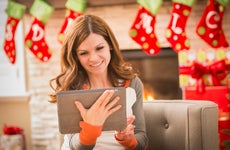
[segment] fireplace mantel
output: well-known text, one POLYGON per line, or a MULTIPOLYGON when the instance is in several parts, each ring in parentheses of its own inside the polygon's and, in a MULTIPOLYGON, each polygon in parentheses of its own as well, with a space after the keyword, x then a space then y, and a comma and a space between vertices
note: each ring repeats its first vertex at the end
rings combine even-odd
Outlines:
POLYGON ((139 49, 124 49, 123 48, 122 53, 125 59, 130 59, 128 60, 135 59, 144 59, 153 58, 168 57, 176 56, 177 58, 177 54, 172 48, 168 47, 166 48, 162 48, 158 54, 154 55, 150 55, 146 54, 143 50, 139 49))

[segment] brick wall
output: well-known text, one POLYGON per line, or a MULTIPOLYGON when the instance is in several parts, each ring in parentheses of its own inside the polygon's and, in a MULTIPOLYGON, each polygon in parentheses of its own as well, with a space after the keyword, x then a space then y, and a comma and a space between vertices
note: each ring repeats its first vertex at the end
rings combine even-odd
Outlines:
MULTIPOLYGON (((63 22, 65 13, 65 9, 58 9, 60 10, 55 10, 46 26, 46 40, 53 52, 52 57, 49 62, 43 63, 38 61, 28 49, 26 49, 26 61, 28 72, 28 82, 29 92, 31 95, 30 103, 32 120, 31 124, 32 128, 32 147, 36 150, 49 150, 58 149, 60 142, 59 144, 58 128, 56 112, 56 105, 48 102, 51 90, 49 86, 49 80, 59 73, 59 59, 60 45, 57 41, 57 34, 63 22)), ((128 31, 135 18, 138 7, 137 3, 130 5, 124 5, 105 7, 95 7, 87 8, 86 13, 92 13, 105 19, 114 31, 120 44, 120 49, 138 49, 141 47, 129 38, 128 31)), ((195 27, 199 20, 206 5, 206 1, 198 1, 192 10, 192 12, 188 20, 186 28, 187 35, 191 41, 191 49, 202 48, 211 48, 206 43, 199 39, 195 32, 195 27)), ((155 27, 156 35, 162 47, 168 47, 169 45, 164 36, 164 32, 171 15, 170 10, 171 12, 172 3, 167 1, 161 6, 156 17, 157 21, 155 27)), ((228 41, 230 42, 230 27, 229 29, 230 20, 225 18, 230 18, 230 7, 227 7, 223 22, 223 28, 228 41)), ((32 18, 28 13, 24 18, 25 28, 25 33, 28 32, 32 18)))

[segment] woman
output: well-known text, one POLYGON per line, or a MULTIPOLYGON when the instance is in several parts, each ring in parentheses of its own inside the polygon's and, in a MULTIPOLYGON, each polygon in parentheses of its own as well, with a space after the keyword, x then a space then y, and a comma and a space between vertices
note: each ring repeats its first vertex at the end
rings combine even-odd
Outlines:
POLYGON ((75 102, 77 108, 80 112, 83 120, 80 124, 81 129, 80 133, 65 135, 62 149, 98 149, 102 150, 107 149, 128 149, 130 150, 135 149, 139 150, 146 149, 148 140, 146 134, 145 123, 142 105, 142 90, 143 86, 141 80, 137 77, 137 73, 132 67, 132 66, 124 61, 116 39, 108 25, 99 17, 91 15, 83 15, 85 16, 78 17, 71 25, 66 33, 61 50, 61 73, 55 78, 50 81, 51 86, 55 92, 51 97, 51 102, 56 102, 56 96, 57 92, 62 91, 84 89, 95 89, 117 87, 125 87, 134 89, 127 101, 127 112, 129 115, 127 119, 127 126, 125 130, 119 131, 102 131, 103 124, 109 116, 121 108, 121 106, 115 104, 120 100, 119 97, 115 97, 110 103, 108 102, 114 93, 113 91, 107 90, 100 96, 96 103, 91 106, 91 108, 87 109, 78 101, 75 102), (55 87, 51 84, 55 81, 55 87))

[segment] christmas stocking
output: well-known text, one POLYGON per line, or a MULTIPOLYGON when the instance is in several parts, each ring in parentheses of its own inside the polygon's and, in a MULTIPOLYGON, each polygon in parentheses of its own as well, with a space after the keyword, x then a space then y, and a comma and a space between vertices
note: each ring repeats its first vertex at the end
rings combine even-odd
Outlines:
POLYGON ((222 21, 224 13, 224 7, 228 4, 229 0, 218 0, 218 2, 214 0, 209 0, 208 4, 205 9, 202 15, 201 19, 198 24, 196 29, 196 33, 208 44, 212 47, 215 48, 224 47, 228 47, 229 45, 227 41, 226 42, 226 38, 222 29, 222 21))
POLYGON ((165 34, 166 38, 171 45, 172 48, 177 52, 178 52, 182 50, 187 50, 190 48, 190 44, 189 40, 186 35, 185 30, 186 23, 191 11, 191 7, 192 7, 195 1, 196 0, 173 0, 173 8, 171 17, 170 22, 166 30, 165 34))
POLYGON ((4 51, 6 54, 9 60, 12 64, 14 64, 16 59, 16 52, 15 41, 14 39, 17 26, 20 20, 23 16, 25 12, 26 8, 27 7, 23 5, 16 2, 10 1, 9 0, 6 10, 6 12, 8 16, 5 28, 5 37, 3 47, 4 47, 4 51))
POLYGON ((87 4, 86 0, 67 0, 66 4, 65 5, 67 9, 66 12, 64 22, 61 28, 61 29, 58 34, 58 40, 61 44, 62 43, 64 36, 64 34, 67 28, 73 20, 77 18, 77 17, 82 15, 86 8, 86 2, 87 4))
POLYGON ((53 8, 53 7, 49 5, 43 0, 35 0, 30 10, 31 15, 32 14, 34 18, 29 31, 25 38, 25 44, 39 60, 44 61, 42 62, 48 61, 51 56, 51 52, 46 42, 45 37, 45 25, 47 22, 54 9, 53 8))
POLYGON ((159 53, 160 49, 159 43, 157 38, 155 34, 154 28, 155 24, 155 16, 158 10, 158 9, 162 3, 162 0, 137 0, 139 1, 137 2, 141 4, 137 14, 135 20, 130 29, 129 33, 130 37, 142 47, 143 51, 149 55, 154 55, 158 53, 159 53))

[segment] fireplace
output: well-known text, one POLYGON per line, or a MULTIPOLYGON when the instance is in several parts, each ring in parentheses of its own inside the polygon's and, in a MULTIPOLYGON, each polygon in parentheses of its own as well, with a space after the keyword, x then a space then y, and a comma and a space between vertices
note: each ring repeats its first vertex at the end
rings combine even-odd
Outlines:
POLYGON ((134 67, 138 69, 140 73, 140 77, 143 82, 144 86, 144 99, 146 100, 150 100, 146 97, 149 95, 153 96, 153 99, 180 99, 182 98, 182 94, 181 90, 179 86, 178 65, 178 57, 176 52, 175 52, 170 48, 162 48, 161 52, 159 54, 152 56, 150 56, 146 54, 141 50, 122 50, 122 53, 125 59, 126 60, 130 62, 134 67))

